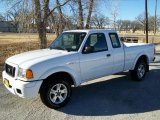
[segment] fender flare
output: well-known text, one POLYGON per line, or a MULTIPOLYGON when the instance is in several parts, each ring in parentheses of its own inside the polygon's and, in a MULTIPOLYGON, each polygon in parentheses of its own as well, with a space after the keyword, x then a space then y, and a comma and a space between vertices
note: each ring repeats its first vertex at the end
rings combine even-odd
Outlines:
POLYGON ((39 78, 39 79, 43 79, 43 80, 55 73, 61 72, 65 72, 69 74, 72 78, 74 83, 74 86, 77 86, 81 84, 80 74, 78 75, 77 76, 76 72, 71 69, 67 67, 61 66, 57 66, 59 67, 56 67, 49 69, 42 74, 39 78))
POLYGON ((142 52, 138 54, 135 59, 134 62, 133 67, 132 65, 131 70, 135 70, 134 69, 138 60, 141 56, 146 56, 147 58, 147 64, 149 62, 148 59, 148 55, 146 53, 142 52))

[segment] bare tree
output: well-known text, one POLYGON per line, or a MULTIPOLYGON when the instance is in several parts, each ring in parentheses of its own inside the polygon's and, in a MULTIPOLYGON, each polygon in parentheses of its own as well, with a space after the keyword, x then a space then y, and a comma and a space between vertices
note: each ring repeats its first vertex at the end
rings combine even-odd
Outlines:
POLYGON ((107 9, 110 11, 111 15, 112 26, 116 31, 116 26, 118 25, 116 25, 118 14, 119 16, 119 12, 120 0, 106 0, 108 1, 104 0, 103 0, 107 9))
MULTIPOLYGON (((140 14, 137 18, 136 16, 136 20, 135 20, 137 23, 139 27, 137 27, 141 30, 144 30, 144 35, 146 30, 145 25, 145 19, 144 14, 140 14)), ((154 34, 155 27, 155 23, 154 25, 155 21, 155 16, 148 16, 148 31, 153 31, 154 34)), ((158 16, 156 22, 157 23, 157 27, 158 29, 159 21, 158 16)))
POLYGON ((33 27, 32 24, 33 18, 34 20, 33 13, 32 5, 31 2, 32 4, 31 0, 0 0, 0 1, 5 2, 7 3, 5 4, 9 4, 11 7, 8 11, 7 9, 5 16, 6 16, 6 20, 12 22, 12 26, 13 24, 17 30, 17 32, 29 32, 32 27, 33 27))
POLYGON ((1 14, 0 15, 0 21, 5 21, 5 17, 1 14))
POLYGON ((122 30, 122 26, 123 20, 119 19, 121 20, 117 20, 116 24, 117 22, 117 29, 120 33, 122 30))
POLYGON ((116 31, 116 24, 118 13, 117 9, 113 9, 113 11, 111 13, 113 20, 113 27, 116 31))
MULTIPOLYGON (((133 33, 134 33, 138 30, 140 30, 141 26, 136 20, 132 21, 131 22, 131 28, 133 33)), ((142 28, 142 30, 143 30, 143 29, 142 28)))
POLYGON ((109 23, 109 18, 104 16, 105 15, 97 15, 97 14, 93 16, 91 22, 92 20, 91 24, 92 22, 92 27, 98 29, 104 29, 109 23))
POLYGON ((50 10, 49 7, 49 0, 43 0, 41 3, 41 0, 33 0, 34 4, 35 11, 36 21, 38 33, 39 34, 40 44, 41 45, 40 48, 43 49, 41 48, 46 48, 47 46, 46 30, 47 25, 47 21, 50 15, 51 17, 51 14, 53 18, 54 21, 54 16, 52 15, 55 9, 56 9, 63 6, 67 4, 70 0, 66 0, 63 4, 57 4, 54 8, 50 10))
POLYGON ((59 26, 59 33, 57 34, 61 34, 63 32, 64 26, 63 14, 61 9, 59 0, 56 0, 56 6, 59 6, 57 7, 59 20, 60 22, 58 28, 59 26))
POLYGON ((21 9, 12 8, 12 9, 6 12, 6 20, 12 22, 12 23, 15 27, 17 30, 17 32, 31 32, 29 31, 34 28, 32 28, 32 23, 34 18, 33 17, 33 11, 32 11, 21 9))
POLYGON ((117 20, 116 24, 117 22, 117 25, 118 31, 122 32, 120 31, 127 31, 125 32, 130 31, 132 30, 133 34, 136 30, 141 30, 142 29, 143 31, 143 28, 141 24, 136 20, 132 21, 128 20, 117 20))
POLYGON ((88 29, 90 24, 92 12, 93 8, 94 0, 90 0, 89 3, 88 18, 87 16, 86 28, 88 29))
POLYGON ((79 26, 78 24, 79 29, 83 29, 84 27, 84 23, 83 14, 82 1, 80 0, 76 1, 78 2, 78 9, 79 19, 78 17, 79 21, 79 26))
POLYGON ((100 3, 100 1, 92 0, 72 0, 70 7, 71 10, 73 15, 74 15, 74 18, 78 19, 74 21, 76 22, 74 23, 77 23, 77 28, 80 29, 85 29, 83 28, 89 29, 91 24, 91 18, 93 14, 93 12, 96 13, 96 8, 98 7, 98 3, 100 3))
MULTIPOLYGON (((14 9, 15 6, 19 6, 17 8, 21 9, 22 7, 20 6, 26 7, 28 3, 29 4, 32 4, 34 12, 35 16, 34 14, 34 19, 31 20, 36 22, 34 23, 36 24, 39 37, 40 43, 40 48, 46 48, 47 46, 46 29, 49 17, 52 16, 52 15, 56 8, 57 9, 67 4, 70 0, 65 0, 62 4, 58 3, 60 1, 57 1, 56 7, 55 5, 52 10, 51 8, 50 10, 49 6, 50 0, 32 0, 32 2, 29 0, 8 0, 4 2, 12 2, 13 6, 14 9)), ((1 0, 3 1, 5 0, 1 0)))
POLYGON ((123 20, 122 23, 122 29, 127 32, 128 31, 132 30, 131 29, 131 21, 129 20, 123 20))
MULTIPOLYGON (((70 25, 72 26, 70 20, 70 18, 66 15, 64 14, 62 9, 63 5, 63 4, 60 3, 60 0, 56 0, 55 3, 56 7, 54 8, 56 8, 54 12, 52 12, 48 7, 48 12, 51 13, 49 17, 48 16, 48 21, 49 21, 51 25, 50 25, 51 27, 54 31, 57 36, 62 33, 65 28, 69 28, 68 29, 70 28, 69 24, 70 25)), ((70 0, 67 0, 69 1, 65 1, 69 3, 70 0)))
POLYGON ((16 28, 16 32, 18 32, 18 27, 20 19, 18 16, 19 16, 20 12, 20 10, 17 10, 15 7, 14 9, 7 11, 6 16, 7 21, 11 21, 15 28, 16 28))
POLYGON ((141 25, 143 30, 144 30, 144 35, 145 33, 145 18, 144 14, 141 14, 137 16, 136 19, 141 25))
POLYGON ((36 19, 35 21, 36 21, 37 28, 39 36, 40 42, 40 46, 41 44, 40 48, 42 49, 47 47, 47 43, 46 32, 47 15, 47 11, 49 2, 49 0, 43 0, 43 11, 44 9, 43 13, 44 15, 42 16, 41 6, 42 2, 41 4, 40 0, 34 0, 35 15, 36 19))
POLYGON ((65 29, 70 29, 68 30, 75 29, 77 28, 77 24, 76 24, 74 16, 72 16, 64 15, 65 19, 64 18, 65 22, 64 21, 65 25, 65 29))

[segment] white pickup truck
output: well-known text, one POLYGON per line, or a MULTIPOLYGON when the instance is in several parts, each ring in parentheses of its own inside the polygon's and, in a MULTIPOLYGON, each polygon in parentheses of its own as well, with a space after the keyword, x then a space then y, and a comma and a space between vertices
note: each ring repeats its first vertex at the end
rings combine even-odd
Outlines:
POLYGON ((101 77, 117 73, 124 71, 130 71, 132 78, 139 81, 143 79, 145 75, 149 70, 149 63, 154 61, 154 44, 136 43, 122 43, 119 38, 116 32, 111 30, 72 30, 63 32, 47 49, 36 50, 19 54, 11 57, 6 60, 5 65, 5 69, 3 72, 3 82, 7 89, 14 94, 19 96, 23 98, 29 98, 37 96, 39 94, 42 101, 45 105, 51 108, 59 108, 65 105, 70 99, 73 85, 75 88, 81 84, 81 83, 101 77))

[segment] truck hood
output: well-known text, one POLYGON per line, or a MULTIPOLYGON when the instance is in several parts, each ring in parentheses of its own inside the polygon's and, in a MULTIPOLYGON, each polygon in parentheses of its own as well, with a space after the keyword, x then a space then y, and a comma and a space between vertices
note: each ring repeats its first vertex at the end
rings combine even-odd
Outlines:
POLYGON ((57 50, 51 49, 53 50, 49 49, 42 49, 40 50, 36 50, 23 53, 16 55, 13 56, 7 59, 7 63, 8 62, 18 65, 26 63, 24 62, 29 62, 37 59, 40 60, 49 58, 53 57, 52 58, 58 57, 64 55, 68 53, 67 51, 57 50))

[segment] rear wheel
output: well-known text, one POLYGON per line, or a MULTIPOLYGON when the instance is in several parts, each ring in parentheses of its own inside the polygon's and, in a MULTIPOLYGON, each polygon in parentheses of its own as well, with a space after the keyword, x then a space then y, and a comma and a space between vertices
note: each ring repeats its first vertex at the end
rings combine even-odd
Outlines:
POLYGON ((134 80, 139 81, 143 80, 144 76, 145 77, 147 69, 147 63, 143 60, 138 60, 138 62, 136 64, 135 69, 130 71, 131 75, 131 76, 133 79, 134 80))
POLYGON ((67 104, 70 99, 71 95, 71 86, 69 82, 64 78, 60 77, 55 77, 51 79, 54 79, 49 81, 51 82, 46 83, 43 86, 40 92, 40 96, 43 103, 50 108, 52 108, 56 109, 62 107, 66 104, 67 104))

